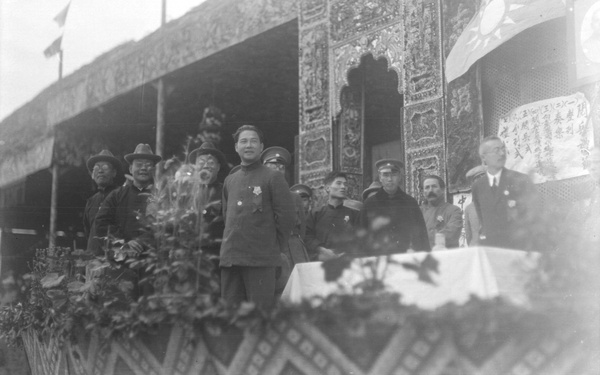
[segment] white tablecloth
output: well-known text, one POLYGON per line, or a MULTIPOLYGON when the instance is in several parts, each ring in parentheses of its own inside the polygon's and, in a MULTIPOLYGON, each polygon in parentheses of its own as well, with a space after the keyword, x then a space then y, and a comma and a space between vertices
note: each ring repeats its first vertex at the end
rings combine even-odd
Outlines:
MULTIPOLYGON (((519 305, 526 306, 528 302, 525 290, 525 285, 538 256, 534 254, 521 251, 486 247, 474 247, 433 252, 432 256, 439 262, 438 269, 439 273, 431 273, 436 286, 419 280, 416 273, 397 264, 390 264, 383 281, 389 289, 401 293, 403 303, 414 304, 423 309, 434 309, 449 302, 460 304, 464 303, 473 295, 482 298, 491 298, 502 296, 519 305)), ((337 291, 349 292, 356 283, 364 279, 364 269, 361 265, 365 262, 377 258, 360 258, 352 261, 351 267, 345 271, 337 282, 325 282, 322 262, 298 263, 293 270, 281 298, 285 301, 296 303, 313 296, 325 296, 337 291)), ((392 259, 398 262, 407 262, 420 261, 429 253, 421 253, 400 254, 392 255, 392 259)))

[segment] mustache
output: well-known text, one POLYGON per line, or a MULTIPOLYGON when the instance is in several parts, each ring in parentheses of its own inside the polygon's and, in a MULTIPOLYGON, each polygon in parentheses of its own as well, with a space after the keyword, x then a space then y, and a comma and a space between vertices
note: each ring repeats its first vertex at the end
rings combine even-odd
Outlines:
POLYGON ((435 193, 431 192, 428 194, 427 193, 427 197, 437 197, 437 195, 435 193))

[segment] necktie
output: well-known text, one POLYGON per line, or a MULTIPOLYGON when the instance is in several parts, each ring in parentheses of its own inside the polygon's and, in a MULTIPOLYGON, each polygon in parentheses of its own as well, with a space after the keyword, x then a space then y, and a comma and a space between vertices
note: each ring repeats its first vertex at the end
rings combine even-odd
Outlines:
POLYGON ((493 178, 493 183, 491 188, 493 193, 495 194, 497 190, 497 186, 498 188, 496 177, 493 178))

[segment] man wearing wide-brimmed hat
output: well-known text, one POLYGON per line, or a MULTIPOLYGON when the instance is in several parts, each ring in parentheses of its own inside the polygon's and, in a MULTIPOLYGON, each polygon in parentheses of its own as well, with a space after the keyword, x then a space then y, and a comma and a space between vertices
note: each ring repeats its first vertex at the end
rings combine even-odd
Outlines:
POLYGON ((400 186, 403 178, 404 165, 401 161, 393 159, 383 159, 376 162, 375 167, 378 171, 380 181, 382 186, 375 194, 364 201, 360 219, 362 227, 372 232, 375 238, 379 239, 383 242, 376 252, 368 255, 383 255, 395 253, 403 253, 410 249, 421 251, 430 250, 430 246, 425 222, 417 201, 403 191, 400 186))
POLYGON ((87 245, 86 249, 97 255, 102 255, 102 243, 96 236, 95 226, 94 226, 96 215, 101 204, 109 193, 117 187, 116 181, 122 174, 121 162, 108 150, 104 149, 100 153, 89 158, 86 164, 89 172, 97 187, 97 192, 86 201, 83 217, 84 232, 87 239, 87 245))
POLYGON ((227 173, 228 166, 224 154, 219 150, 210 142, 204 142, 200 147, 192 151, 188 157, 188 161, 193 167, 195 171, 194 182, 202 185, 201 196, 197 203, 202 205, 203 218, 202 223, 202 239, 201 248, 213 255, 218 256, 223 234, 224 224, 222 213, 222 202, 221 204, 223 184, 218 180, 218 176, 221 171, 227 173))
POLYGON ((124 239, 130 248, 139 252, 143 250, 142 245, 137 241, 142 232, 142 225, 138 219, 138 213, 145 214, 148 200, 152 193, 155 166, 162 159, 159 155, 155 155, 148 144, 138 144, 133 153, 125 155, 125 159, 129 164, 129 170, 133 180, 131 184, 127 184, 111 192, 103 202, 97 214, 95 226, 98 236, 105 236, 109 234, 118 238, 124 239))

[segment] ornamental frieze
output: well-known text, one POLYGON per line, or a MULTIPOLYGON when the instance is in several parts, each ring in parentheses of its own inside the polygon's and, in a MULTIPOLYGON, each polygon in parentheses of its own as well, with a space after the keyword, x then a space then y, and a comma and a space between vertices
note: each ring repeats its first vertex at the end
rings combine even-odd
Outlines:
POLYGON ((406 154, 406 183, 407 193, 419 200, 421 199, 419 186, 421 178, 426 175, 433 174, 444 178, 445 174, 444 155, 444 150, 442 145, 426 149, 422 149, 415 151, 408 151, 406 154))
POLYGON ((462 76, 454 80, 448 85, 446 99, 446 129, 447 163, 448 174, 447 183, 449 191, 459 191, 469 190, 470 186, 465 175, 468 170, 481 163, 478 153, 479 140, 483 137, 483 120, 481 111, 479 73, 477 65, 462 76))
POLYGON ((325 119, 329 119, 329 87, 328 42, 327 27, 324 23, 308 30, 303 30, 300 35, 300 79, 299 83, 300 97, 300 111, 301 117, 300 122, 302 131, 314 129, 319 121, 325 119))
POLYGON ((340 164, 342 171, 346 172, 362 174, 362 120, 363 116, 362 99, 362 93, 360 89, 352 87, 347 87, 343 90, 342 97, 342 108, 339 120, 340 144, 340 164))
POLYGON ((299 162, 301 166, 300 177, 303 184, 312 181, 306 175, 320 175, 321 178, 332 169, 332 161, 331 148, 332 140, 331 127, 320 129, 303 133, 300 138, 299 162))
POLYGON ((306 25, 324 20, 327 18, 327 0, 302 0, 300 3, 299 22, 302 27, 306 25))
POLYGON ((443 90, 440 25, 440 6, 438 0, 410 0, 405 3, 404 41, 405 45, 404 84, 405 91, 404 102, 408 105, 422 102, 442 96, 443 90))
POLYGON ((360 34, 367 33, 377 28, 385 25, 401 18, 403 2, 398 0, 332 0, 330 13, 331 39, 333 44, 343 41, 360 34))
POLYGON ((428 147, 434 144, 442 144, 444 140, 443 117, 443 99, 440 99, 410 106, 404 108, 404 130, 407 150, 419 148, 428 147))
POLYGON ((340 110, 340 95, 343 87, 348 85, 348 74, 350 70, 359 66, 362 56, 369 54, 373 55, 374 59, 385 58, 388 64, 388 70, 393 70, 399 75, 398 84, 398 92, 402 94, 402 76, 403 58, 402 23, 397 23, 386 28, 360 38, 338 47, 333 50, 334 64, 333 70, 334 80, 333 97, 334 113, 337 114, 340 110))

